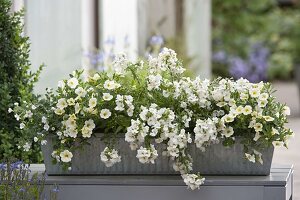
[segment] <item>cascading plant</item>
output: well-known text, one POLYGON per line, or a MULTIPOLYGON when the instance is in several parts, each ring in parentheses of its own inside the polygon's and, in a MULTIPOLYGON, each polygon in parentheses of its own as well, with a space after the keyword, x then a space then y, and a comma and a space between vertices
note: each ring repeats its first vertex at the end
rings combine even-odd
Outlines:
POLYGON ((74 151, 87 145, 88 141, 98 132, 104 133, 102 138, 106 146, 100 157, 108 168, 121 161, 121 156, 116 141, 120 135, 124 136, 131 149, 137 152, 136 158, 142 163, 155 163, 158 156, 157 146, 163 143, 165 148, 162 154, 172 159, 174 170, 179 171, 189 188, 196 189, 204 182, 204 178, 198 173, 192 173, 193 163, 188 146, 194 145, 203 152, 210 145, 222 141, 224 146, 234 145, 236 137, 241 137, 244 147, 245 158, 252 162, 264 162, 260 151, 273 145, 278 146, 287 146, 288 140, 294 133, 284 125, 290 112, 288 107, 276 101, 270 84, 261 82, 255 84, 243 79, 235 80, 219 78, 211 81, 198 78, 193 79, 184 76, 184 69, 173 50, 165 48, 157 57, 150 57, 148 62, 130 62, 124 54, 118 55, 113 63, 113 71, 97 73, 84 80, 80 71, 75 71, 68 79, 60 81, 55 91, 48 89, 46 96, 37 102, 17 106, 13 109, 16 115, 20 120, 20 126, 28 137, 19 142, 19 147, 25 150, 35 143, 47 144, 46 136, 51 135, 54 139, 52 156, 55 163, 59 163, 66 169, 70 168, 74 151))

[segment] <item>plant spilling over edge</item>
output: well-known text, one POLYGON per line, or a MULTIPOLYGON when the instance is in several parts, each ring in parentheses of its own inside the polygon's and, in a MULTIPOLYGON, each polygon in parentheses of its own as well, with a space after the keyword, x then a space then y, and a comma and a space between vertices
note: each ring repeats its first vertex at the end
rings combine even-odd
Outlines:
POLYGON ((16 118, 20 120, 20 128, 29 135, 18 145, 25 151, 29 150, 33 142, 37 142, 43 145, 47 143, 45 138, 48 134, 55 138, 54 149, 52 156, 54 161, 62 164, 65 169, 70 169, 74 151, 88 143, 88 139, 94 136, 95 131, 104 133, 103 138, 106 147, 100 156, 108 168, 121 161, 121 157, 117 149, 117 137, 124 135, 132 150, 137 150, 137 158, 142 163, 154 163, 158 155, 156 148, 161 142, 166 145, 163 155, 173 160, 175 170, 180 172, 185 183, 192 189, 197 189, 205 180, 198 174, 192 174, 192 158, 189 154, 188 145, 195 145, 203 152, 210 145, 222 141, 224 146, 234 145, 236 136, 242 138, 241 142, 244 146, 245 158, 252 162, 263 162, 260 151, 273 145, 278 146, 287 146, 287 140, 293 135, 292 131, 284 126, 290 113, 289 108, 275 100, 270 83, 251 83, 245 79, 233 80, 219 78, 213 81, 203 80, 198 77, 192 79, 183 75, 184 69, 173 50, 165 48, 156 58, 150 57, 148 62, 139 61, 135 63, 130 62, 124 54, 118 55, 113 63, 114 71, 97 73, 84 80, 80 71, 75 71, 69 79, 60 81, 55 92, 49 89, 45 97, 38 102, 31 104, 21 105, 14 108, 16 118))

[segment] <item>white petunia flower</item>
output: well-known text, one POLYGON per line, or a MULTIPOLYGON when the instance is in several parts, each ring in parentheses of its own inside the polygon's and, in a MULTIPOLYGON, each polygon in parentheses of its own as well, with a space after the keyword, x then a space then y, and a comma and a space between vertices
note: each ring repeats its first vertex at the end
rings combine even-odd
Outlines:
POLYGON ((243 109, 243 113, 244 115, 248 115, 252 113, 252 107, 249 105, 245 106, 243 109))
POLYGON ((113 81, 107 80, 104 82, 104 88, 109 90, 113 90, 120 87, 121 85, 112 80, 113 81))
POLYGON ((91 98, 89 101, 89 106, 90 108, 94 108, 97 104, 97 99, 95 98, 91 98))
POLYGON ((71 152, 68 150, 64 150, 64 151, 60 153, 60 155, 61 161, 66 163, 71 162, 73 156, 72 152, 71 152))
POLYGON ((108 119, 111 115, 111 113, 109 109, 102 109, 100 113, 100 117, 104 119, 108 119))
POLYGON ((56 105, 56 107, 62 110, 68 106, 67 102, 65 98, 60 98, 62 99, 59 99, 56 105))
POLYGON ((103 93, 103 100, 106 101, 110 101, 113 97, 111 94, 107 93, 103 93))
POLYGON ((71 88, 73 89, 77 87, 78 83, 78 80, 74 77, 72 78, 71 78, 67 81, 67 85, 71 88))
POLYGON ((234 131, 232 127, 230 126, 228 127, 223 131, 223 135, 226 137, 229 137, 233 135, 234 133, 234 131))
POLYGON ((80 87, 78 87, 75 91, 75 92, 78 96, 78 98, 85 97, 87 93, 87 92, 84 88, 80 87))
POLYGON ((8 110, 9 113, 12 113, 13 111, 12 107, 11 109, 10 107, 8 110))
POLYGON ((272 121, 274 121, 274 118, 269 116, 263 116, 264 119, 269 122, 272 121))
POLYGON ((260 123, 256 123, 254 126, 255 131, 258 132, 262 131, 263 125, 260 123))

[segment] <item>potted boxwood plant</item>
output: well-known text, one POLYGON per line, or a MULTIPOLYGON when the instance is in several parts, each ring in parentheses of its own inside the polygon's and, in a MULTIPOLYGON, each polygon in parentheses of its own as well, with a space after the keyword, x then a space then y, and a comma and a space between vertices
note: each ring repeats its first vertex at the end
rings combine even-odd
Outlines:
POLYGON ((292 131, 284 126, 287 121, 287 116, 290 112, 288 107, 276 101, 272 94, 273 90, 269 83, 251 83, 245 79, 233 80, 219 78, 213 81, 203 80, 198 77, 194 79, 184 76, 184 69, 173 50, 165 48, 160 54, 146 62, 140 61, 134 63, 129 61, 124 54, 118 55, 113 63, 113 71, 97 73, 84 80, 80 71, 75 71, 68 79, 60 81, 55 92, 49 89, 45 97, 32 104, 15 106, 14 111, 19 118, 23 130, 28 136, 20 145, 21 149, 26 143, 30 149, 30 144, 37 142, 42 144, 43 153, 48 174, 174 174, 173 169, 182 175, 185 183, 192 189, 198 188, 205 179, 199 174, 199 170, 205 174, 269 174, 274 146, 286 146, 289 138, 293 135, 292 131))

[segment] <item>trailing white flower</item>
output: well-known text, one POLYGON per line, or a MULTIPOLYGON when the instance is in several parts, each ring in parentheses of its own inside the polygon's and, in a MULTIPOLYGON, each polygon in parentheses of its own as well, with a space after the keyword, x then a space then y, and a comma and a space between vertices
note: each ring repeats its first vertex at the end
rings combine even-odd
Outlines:
POLYGON ((126 54, 122 53, 118 53, 120 54, 117 54, 112 64, 113 68, 113 69, 117 75, 125 76, 124 75, 128 66, 129 62, 127 58, 126 54))
POLYGON ((150 163, 154 164, 155 162, 155 160, 158 156, 157 150, 155 149, 154 144, 153 146, 151 143, 150 148, 145 148, 141 146, 140 149, 137 150, 137 155, 136 157, 140 160, 138 161, 144 164, 145 163, 150 163))
POLYGON ((69 150, 65 150, 61 152, 59 156, 60 156, 61 161, 66 163, 71 162, 71 161, 73 157, 72 151, 71 153, 69 150))
POLYGON ((192 190, 199 189, 200 185, 202 185, 204 183, 205 179, 198 175, 194 174, 183 174, 181 175, 185 183, 188 187, 188 188, 192 190))
POLYGON ((119 162, 121 162, 121 156, 118 155, 118 151, 114 149, 110 149, 109 147, 105 147, 105 148, 101 153, 100 157, 102 162, 104 162, 106 166, 107 167, 111 167, 115 164, 119 162))

